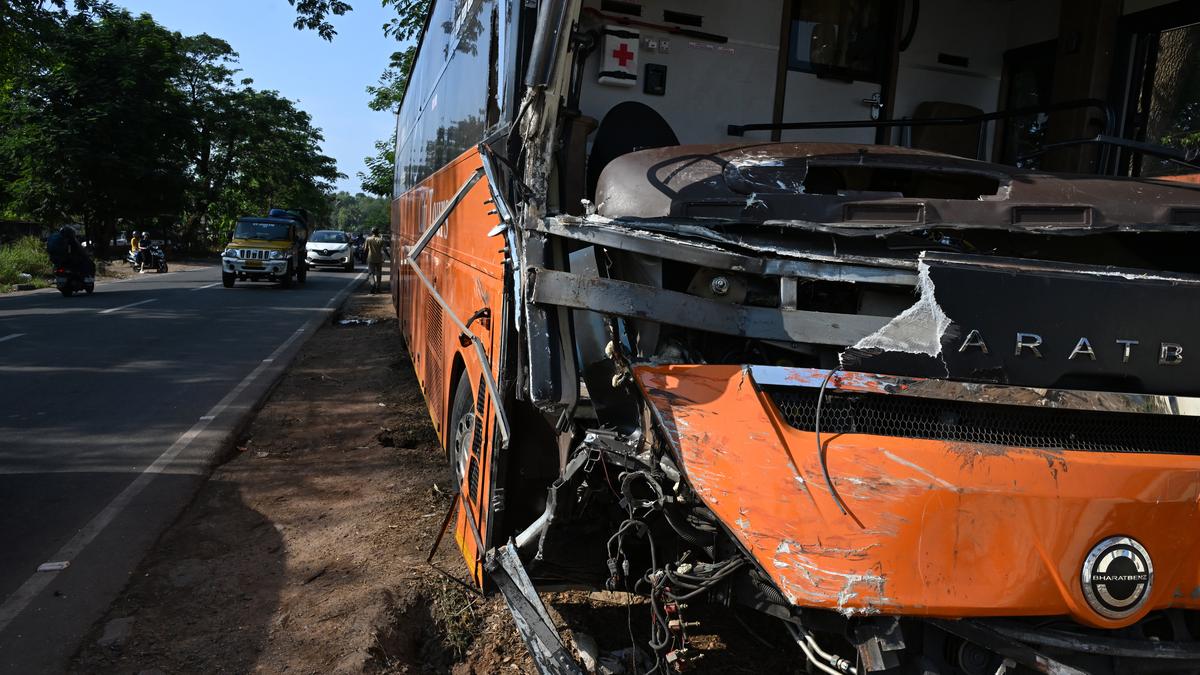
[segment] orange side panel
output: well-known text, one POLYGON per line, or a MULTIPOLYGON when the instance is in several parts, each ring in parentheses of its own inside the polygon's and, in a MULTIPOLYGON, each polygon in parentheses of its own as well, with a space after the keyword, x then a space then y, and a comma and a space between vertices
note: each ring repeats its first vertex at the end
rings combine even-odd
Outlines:
POLYGON ((680 452, 688 482, 794 605, 833 609, 847 614, 876 613, 951 617, 972 616, 1069 615, 1086 624, 1109 628, 1132 624, 1152 609, 1171 607, 1200 608, 1200 462, 1199 456, 1040 450, 863 435, 823 435, 829 474, 851 513, 843 516, 824 483, 814 434, 789 427, 746 369, 736 366, 636 367, 636 377, 680 452), (1081 591, 1080 573, 1086 555, 1097 542, 1116 534, 1134 537, 1150 551, 1156 573, 1151 595, 1142 611, 1119 621, 1108 620, 1090 610, 1081 591))
MULTIPOLYGON (((463 373, 482 405, 476 422, 478 442, 473 445, 467 478, 460 487, 467 508, 460 508, 455 524, 456 540, 477 582, 482 584, 481 554, 473 530, 477 529, 485 543, 487 536, 494 414, 492 402, 480 386, 483 367, 473 348, 462 344, 456 325, 408 265, 400 265, 395 294, 401 327, 439 439, 445 447, 451 436, 450 408, 456 384, 452 379, 457 361, 461 361, 463 373)), ((493 319, 475 322, 470 329, 483 341, 495 379, 499 379, 497 351, 500 332, 495 324, 503 314, 503 240, 486 236, 500 221, 485 202, 491 197, 484 177, 465 195, 416 261, 457 318, 464 322, 479 310, 487 307, 493 319)), ((399 259, 406 255, 405 249, 416 242, 459 190, 482 164, 477 149, 469 150, 397 199, 393 208, 393 249, 399 259)))

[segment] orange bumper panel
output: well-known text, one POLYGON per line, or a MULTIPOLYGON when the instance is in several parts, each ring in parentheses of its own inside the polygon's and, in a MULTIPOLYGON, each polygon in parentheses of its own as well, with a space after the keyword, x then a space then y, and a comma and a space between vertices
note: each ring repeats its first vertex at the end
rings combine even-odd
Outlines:
MULTIPOLYGON (((849 513, 843 514, 825 482, 815 434, 789 425, 761 380, 770 378, 772 386, 820 387, 825 370, 676 365, 635 367, 636 378, 678 451, 690 485, 793 604, 856 614, 887 614, 942 617, 1068 615, 1085 624, 1111 629, 1133 623, 1152 610, 1169 607, 1200 608, 1200 451, 1178 454, 1063 450, 853 433, 821 433, 828 473, 849 513), (1081 576, 1090 551, 1102 541, 1114 536, 1131 537, 1145 547, 1154 567, 1144 604, 1121 618, 1106 618, 1087 604, 1081 576)), ((827 391, 886 392, 872 376, 849 373, 828 378, 827 391)), ((939 387, 936 381, 911 381, 916 390, 939 387)))

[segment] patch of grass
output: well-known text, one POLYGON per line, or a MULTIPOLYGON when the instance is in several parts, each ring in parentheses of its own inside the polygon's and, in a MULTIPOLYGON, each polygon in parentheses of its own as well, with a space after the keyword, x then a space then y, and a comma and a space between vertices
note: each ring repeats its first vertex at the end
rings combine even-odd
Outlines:
POLYGON ((5 290, 21 281, 20 274, 25 273, 31 275, 32 283, 44 286, 47 278, 53 274, 53 269, 43 244, 38 238, 30 236, 0 247, 0 287, 5 290))
POLYGON ((456 660, 461 660, 466 654, 471 644, 481 631, 481 617, 477 611, 480 601, 480 596, 465 592, 463 587, 442 578, 433 593, 430 612, 441 634, 441 640, 445 648, 453 654, 456 660))

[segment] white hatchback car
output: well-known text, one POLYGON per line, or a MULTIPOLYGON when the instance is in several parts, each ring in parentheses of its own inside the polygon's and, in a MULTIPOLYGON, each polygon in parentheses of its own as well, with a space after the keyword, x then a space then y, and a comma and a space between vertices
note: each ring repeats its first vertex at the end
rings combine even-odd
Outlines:
POLYGON ((310 268, 325 267, 341 267, 345 270, 352 272, 355 268, 353 244, 349 235, 345 231, 327 230, 318 230, 311 233, 306 245, 306 253, 307 263, 310 268))

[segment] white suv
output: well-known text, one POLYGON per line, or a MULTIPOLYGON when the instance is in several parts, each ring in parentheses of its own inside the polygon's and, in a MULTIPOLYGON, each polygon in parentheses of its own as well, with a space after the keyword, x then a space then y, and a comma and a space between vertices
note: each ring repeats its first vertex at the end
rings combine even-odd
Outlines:
POLYGON ((345 231, 327 230, 318 230, 311 233, 306 245, 306 256, 308 264, 311 268, 326 266, 331 267, 338 266, 349 272, 353 272, 355 268, 353 244, 349 235, 345 231))

